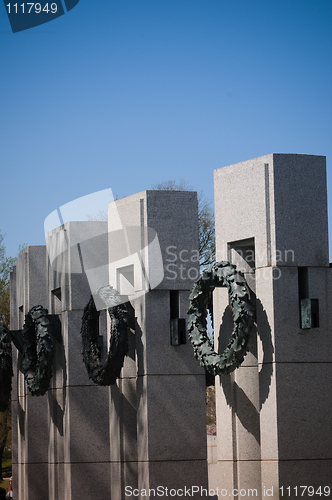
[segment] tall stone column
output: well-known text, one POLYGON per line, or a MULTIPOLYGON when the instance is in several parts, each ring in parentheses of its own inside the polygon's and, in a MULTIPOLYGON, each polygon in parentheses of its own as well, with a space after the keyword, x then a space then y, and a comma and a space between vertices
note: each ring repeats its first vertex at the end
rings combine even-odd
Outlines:
MULTIPOLYGON (((272 154, 215 170, 215 197, 217 260, 229 260, 245 273, 248 278, 256 305, 257 329, 252 333, 248 353, 242 366, 230 375, 216 378, 218 456, 220 487, 230 492, 235 488, 242 498, 252 498, 251 490, 256 490, 259 498, 273 496, 278 499, 279 492, 290 498, 303 494, 303 498, 309 498, 312 491, 300 489, 301 485, 313 486, 315 491, 329 485, 330 478, 332 437, 326 431, 329 427, 330 401, 328 397, 332 384, 332 358, 331 321, 327 303, 331 296, 331 276, 328 257, 327 209, 325 157, 293 154, 272 154), (300 320, 301 299, 316 299, 311 305, 319 304, 319 314, 312 314, 313 324, 308 330, 300 320)), ((216 345, 222 348, 227 341, 223 336, 232 323, 226 290, 216 290, 214 299, 217 330, 216 345)))
MULTIPOLYGON (((88 279, 89 270, 97 263, 101 263, 102 256, 107 257, 107 222, 69 222, 50 232, 47 239, 48 258, 48 297, 50 312, 60 316, 62 328, 62 343, 56 345, 55 360, 55 369, 51 388, 48 393, 50 417, 49 468, 50 486, 49 499, 77 500, 83 498, 91 498, 96 494, 95 489, 96 484, 105 497, 109 499, 111 492, 110 471, 109 467, 110 455, 109 415, 110 403, 110 388, 98 386, 90 380, 82 358, 82 346, 81 331, 83 311, 89 300, 91 293, 91 288, 88 279)), ((100 335, 103 339, 103 353, 107 352, 106 321, 100 321, 100 335)))
POLYGON ((189 292, 199 275, 197 203, 196 193, 185 192, 145 191, 110 204, 109 212, 110 281, 117 284, 120 293, 127 293, 135 309, 136 322, 135 333, 131 339, 131 349, 115 391, 119 400, 114 404, 115 416, 119 422, 117 449, 112 455, 112 469, 116 475, 117 498, 128 498, 134 490, 143 499, 151 491, 151 495, 164 494, 176 493, 176 498, 185 493, 186 486, 196 499, 201 497, 201 488, 207 490, 205 378, 204 371, 193 357, 193 350, 185 334, 179 345, 171 345, 171 320, 183 319, 186 327, 189 292), (111 232, 122 226, 126 251, 122 262, 116 261, 111 232))
MULTIPOLYGON (((21 369, 22 355, 13 345, 13 368, 14 374, 12 396, 12 441, 13 473, 13 489, 15 496, 21 500, 30 500, 34 498, 48 498, 48 410, 47 397, 32 396, 27 389, 21 369)), ((11 276, 11 330, 23 329, 25 317, 31 307, 38 305, 47 306, 46 275, 46 246, 32 246, 24 249, 20 254, 11 276)))

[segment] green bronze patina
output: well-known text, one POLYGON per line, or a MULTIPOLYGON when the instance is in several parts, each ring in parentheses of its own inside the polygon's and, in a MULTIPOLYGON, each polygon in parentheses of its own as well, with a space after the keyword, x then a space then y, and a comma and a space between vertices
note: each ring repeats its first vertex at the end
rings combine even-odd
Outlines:
POLYGON ((12 366, 12 357, 11 340, 9 331, 6 326, 2 323, 0 323, 0 411, 4 411, 8 408, 10 401, 11 396, 12 380, 13 373, 12 366))
POLYGON ((193 346, 195 356, 208 372, 214 375, 229 373, 236 369, 243 361, 246 354, 248 341, 254 318, 254 307, 250 300, 250 290, 242 273, 236 270, 236 266, 226 261, 221 261, 212 265, 205 269, 200 277, 196 282, 190 294, 190 300, 188 330, 189 337, 193 346), (233 311, 233 319, 234 325, 229 344, 221 355, 216 353, 207 335, 206 320, 207 312, 214 287, 227 287, 233 311))
POLYGON ((94 299, 92 295, 84 311, 81 331, 82 337, 82 350, 83 358, 89 377, 95 383, 103 386, 115 384, 123 366, 124 358, 128 351, 128 333, 132 320, 132 307, 129 302, 121 303, 121 298, 117 291, 110 286, 99 288, 95 295, 107 306, 111 324, 110 331, 110 345, 108 355, 105 363, 102 363, 98 345, 99 329, 99 311, 97 311, 94 299))
POLYGON ((25 321, 20 339, 22 347, 22 368, 28 388, 31 394, 35 396, 41 396, 45 394, 49 387, 52 375, 53 357, 54 353, 52 336, 52 324, 48 316, 48 311, 40 305, 31 308, 25 316, 25 321))
POLYGON ((11 392, 11 379, 13 374, 12 367, 12 356, 11 341, 22 354, 22 371, 24 374, 28 389, 32 395, 40 396, 45 394, 49 387, 52 375, 53 355, 53 336, 56 340, 61 341, 61 333, 52 330, 51 316, 55 322, 55 316, 48 315, 48 311, 39 304, 30 309, 28 313, 25 317, 25 322, 22 330, 9 331, 5 325, 0 322, 0 411, 3 411, 9 404, 11 392))

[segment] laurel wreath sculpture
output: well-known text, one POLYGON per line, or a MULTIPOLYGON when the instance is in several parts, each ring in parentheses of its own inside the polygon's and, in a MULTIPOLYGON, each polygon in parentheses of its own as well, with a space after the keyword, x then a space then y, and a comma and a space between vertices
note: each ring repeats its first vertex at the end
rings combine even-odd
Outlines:
POLYGON ((2 323, 0 323, 0 411, 6 411, 9 406, 11 396, 12 380, 13 373, 12 364, 12 357, 11 340, 9 331, 6 326, 2 323))
POLYGON ((196 282, 190 294, 190 300, 188 330, 189 337, 193 346, 195 356, 206 370, 213 375, 227 374, 235 370, 243 361, 246 354, 248 341, 254 318, 254 307, 250 300, 250 291, 243 274, 236 270, 236 266, 226 261, 221 261, 212 265, 205 269, 200 277, 196 282), (229 344, 221 355, 216 353, 207 335, 206 324, 207 311, 214 287, 227 287, 233 311, 233 318, 234 326, 229 344))
POLYGON ((129 302, 122 303, 118 292, 109 285, 98 290, 99 299, 103 299, 103 303, 110 306, 107 308, 110 319, 110 342, 108 355, 104 363, 101 362, 98 345, 99 327, 99 311, 97 311, 93 295, 90 299, 84 310, 81 329, 82 339, 82 352, 83 358, 89 377, 95 383, 102 386, 113 385, 119 377, 124 362, 124 358, 128 351, 128 331, 132 317, 132 307, 129 302))
POLYGON ((54 356, 53 343, 51 336, 52 328, 52 324, 48 316, 48 311, 40 305, 31 308, 25 316, 25 321, 21 336, 21 342, 23 350, 22 359, 22 368, 28 388, 31 394, 35 396, 41 396, 45 394, 49 387, 52 375, 53 357, 54 356))

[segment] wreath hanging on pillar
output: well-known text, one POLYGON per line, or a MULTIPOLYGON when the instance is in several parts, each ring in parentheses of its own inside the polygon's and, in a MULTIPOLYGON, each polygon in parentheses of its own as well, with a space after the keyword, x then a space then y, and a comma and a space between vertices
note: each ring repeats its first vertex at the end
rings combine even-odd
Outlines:
POLYGON ((9 331, 6 326, 2 323, 0 323, 0 411, 6 411, 9 405, 10 400, 11 396, 12 380, 13 373, 12 364, 12 357, 11 340, 9 331))
POLYGON ((98 344, 99 330, 99 312, 96 308, 94 297, 92 295, 84 310, 81 329, 82 339, 82 352, 83 358, 89 377, 95 383, 102 386, 113 385, 119 377, 124 362, 124 358, 128 351, 128 331, 132 318, 133 308, 129 302, 124 303, 120 303, 122 299, 117 291, 109 285, 99 289, 95 295, 95 299, 102 301, 107 308, 110 319, 110 342, 108 355, 104 363, 102 363, 98 344))
POLYGON ((53 342, 51 336, 51 322, 48 316, 48 311, 40 305, 31 308, 25 316, 25 321, 21 336, 21 343, 23 351, 22 358, 22 368, 28 388, 31 394, 35 396, 40 396, 45 394, 49 387, 52 375, 53 357, 53 342))
POLYGON ((190 294, 190 300, 188 330, 189 337, 193 346, 195 356, 208 372, 214 375, 219 375, 232 372, 242 363, 246 354, 248 341, 254 318, 254 307, 250 300, 250 291, 243 274, 236 270, 236 266, 226 261, 221 261, 212 265, 205 269, 200 277, 196 282, 190 294), (214 287, 227 287, 233 312, 233 321, 234 325, 230 341, 223 353, 220 355, 215 352, 212 344, 207 335, 206 321, 207 311, 214 287))

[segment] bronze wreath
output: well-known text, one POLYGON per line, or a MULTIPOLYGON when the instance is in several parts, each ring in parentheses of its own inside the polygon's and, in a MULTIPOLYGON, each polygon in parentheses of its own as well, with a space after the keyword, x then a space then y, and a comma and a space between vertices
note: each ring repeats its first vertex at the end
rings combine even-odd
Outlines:
POLYGON ((49 387, 52 375, 53 355, 53 342, 51 336, 51 322, 48 316, 48 311, 40 305, 31 308, 25 317, 25 321, 22 332, 21 341, 23 351, 22 358, 22 370, 24 374, 28 389, 32 395, 40 396, 45 394, 49 387))
POLYGON ((108 356, 104 363, 101 362, 98 346, 99 324, 99 311, 97 311, 94 299, 92 295, 83 313, 81 332, 82 336, 82 352, 83 358, 89 377, 95 383, 102 386, 111 385, 115 384, 120 375, 124 360, 124 358, 128 351, 128 332, 132 307, 129 302, 125 303, 121 303, 121 298, 117 291, 110 286, 105 286, 98 290, 95 295, 95 299, 103 301, 104 305, 108 305, 113 304, 108 309, 111 324, 110 331, 111 335, 108 356))
POLYGON ((12 378, 13 374, 12 365, 12 356, 11 341, 10 334, 6 326, 2 323, 0 323, 0 411, 6 411, 8 407, 11 398, 12 378))
POLYGON ((247 351, 248 338, 251 330, 254 316, 254 307, 250 300, 250 291, 243 274, 236 270, 236 266, 226 261, 221 261, 212 265, 205 269, 200 277, 196 282, 190 294, 190 300, 188 330, 189 337, 193 346, 195 356, 206 370, 214 375, 229 373, 237 368, 242 363, 247 351), (216 353, 207 335, 206 326, 206 320, 208 304, 215 287, 227 287, 233 310, 233 318, 234 326, 229 344, 221 355, 216 353))

